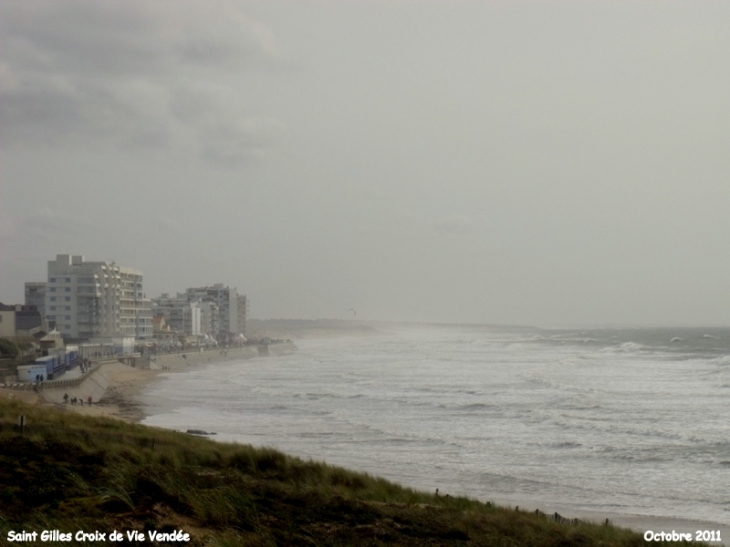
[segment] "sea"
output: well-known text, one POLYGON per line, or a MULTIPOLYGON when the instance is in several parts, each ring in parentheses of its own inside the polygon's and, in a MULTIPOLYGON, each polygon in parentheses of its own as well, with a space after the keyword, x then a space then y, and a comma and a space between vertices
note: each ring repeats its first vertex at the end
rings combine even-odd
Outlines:
POLYGON ((555 329, 461 325, 392 325, 380 332, 294 340, 300 350, 291 354, 194 367, 185 373, 163 374, 163 380, 149 386, 143 397, 151 412, 144 424, 179 430, 198 429, 214 432, 217 440, 273 447, 293 455, 380 475, 408 487, 529 508, 555 508, 568 515, 589 513, 652 516, 730 524, 730 329, 637 328, 555 329))

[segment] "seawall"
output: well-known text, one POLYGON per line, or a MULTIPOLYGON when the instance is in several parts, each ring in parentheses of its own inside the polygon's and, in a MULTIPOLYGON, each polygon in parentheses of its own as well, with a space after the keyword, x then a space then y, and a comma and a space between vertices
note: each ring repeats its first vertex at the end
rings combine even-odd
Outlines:
POLYGON ((260 356, 255 347, 244 347, 242 348, 233 348, 225 350, 217 350, 197 351, 191 350, 173 354, 157 355, 150 356, 146 359, 140 362, 142 368, 148 368, 153 370, 176 369, 187 366, 247 359, 260 356))
POLYGON ((69 398, 75 397, 82 399, 86 402, 89 396, 95 402, 99 401, 106 391, 110 383, 110 377, 106 374, 103 363, 80 378, 65 381, 61 380, 57 382, 50 381, 47 385, 41 385, 38 391, 39 395, 47 402, 60 403, 64 403, 63 395, 68 394, 69 398))

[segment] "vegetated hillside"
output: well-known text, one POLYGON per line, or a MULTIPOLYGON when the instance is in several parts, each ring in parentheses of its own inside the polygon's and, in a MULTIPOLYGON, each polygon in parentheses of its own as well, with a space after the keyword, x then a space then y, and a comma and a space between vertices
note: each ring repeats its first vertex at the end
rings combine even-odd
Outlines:
POLYGON ((611 526, 558 524, 538 515, 499 508, 467 499, 420 493, 368 475, 291 457, 271 449, 220 443, 184 434, 106 419, 86 417, 17 401, 0 401, 0 544, 5 544, 11 531, 39 532, 38 542, 16 543, 21 545, 154 545, 146 535, 144 542, 128 541, 126 531, 169 533, 181 530, 191 537, 185 545, 206 546, 407 546, 531 546, 644 545, 641 535, 611 526), (40 542, 41 531, 58 529, 61 533, 98 532, 107 534, 105 541, 40 542), (26 415, 27 423, 23 436, 16 430, 17 415, 26 415), (115 530, 124 533, 124 542, 110 543, 108 535, 115 530))

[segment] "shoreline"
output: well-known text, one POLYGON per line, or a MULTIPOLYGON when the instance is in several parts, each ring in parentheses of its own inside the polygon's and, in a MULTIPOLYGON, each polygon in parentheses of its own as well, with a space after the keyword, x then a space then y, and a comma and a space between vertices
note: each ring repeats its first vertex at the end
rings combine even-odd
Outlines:
MULTIPOLYGON (((140 397, 145 388, 154 382, 162 380, 161 374, 187 372, 199 366, 235 360, 253 358, 259 355, 230 356, 218 351, 200 353, 190 353, 186 360, 177 354, 168 355, 163 368, 161 363, 151 363, 151 368, 132 367, 120 362, 102 363, 99 372, 109 380, 102 398, 91 405, 73 405, 60 402, 44 402, 37 394, 25 391, 22 397, 28 402, 56 407, 62 410, 90 416, 102 416, 121 420, 130 423, 139 423, 151 414, 149 406, 140 397)), ((722 541, 711 545, 730 545, 730 525, 713 522, 662 516, 631 514, 597 511, 566 506, 546 500, 542 505, 532 502, 525 506, 519 505, 519 511, 532 512, 538 510, 549 515, 557 513, 568 519, 577 519, 598 524, 608 519, 610 524, 643 533, 647 531, 690 533, 694 539, 696 531, 720 530, 722 541)), ((515 500, 500 499, 498 494, 495 499, 485 500, 504 507, 516 507, 515 500)), ((6 398, 9 389, 0 389, 0 397, 6 398)))
POLYGON ((25 397, 30 402, 42 405, 49 405, 62 410, 84 415, 109 417, 132 423, 139 423, 150 414, 148 406, 139 397, 146 387, 159 379, 161 374, 186 372, 197 368, 202 365, 256 358, 263 356, 284 354, 299 349, 291 342, 271 343, 264 348, 249 346, 224 350, 191 351, 171 354, 154 355, 146 359, 140 359, 140 367, 117 361, 102 362, 76 386, 56 387, 50 386, 40 392, 4 390, 25 397), (64 394, 82 399, 84 404, 73 405, 63 401, 64 394), (93 404, 89 405, 86 401, 91 395, 93 404))
MULTIPOLYGON (((138 423, 147 416, 146 407, 135 398, 150 384, 156 380, 163 371, 159 370, 137 368, 118 362, 114 363, 102 363, 97 374, 105 376, 109 381, 104 393, 99 400, 90 405, 86 401, 83 405, 52 401, 38 401, 38 404, 52 406, 63 411, 89 416, 102 416, 121 420, 130 423, 138 423)), ((52 396, 46 395, 46 398, 57 398, 60 391, 68 392, 71 397, 76 396, 73 389, 57 390, 52 396)))
POLYGON ((51 405, 62 410, 90 416, 104 416, 122 420, 131 423, 138 423, 150 414, 148 405, 138 397, 143 390, 163 373, 177 373, 190 371, 202 365, 211 365, 217 363, 251 359, 271 355, 279 355, 299 350, 292 342, 274 342, 266 346, 247 346, 222 350, 190 351, 178 353, 155 355, 139 360, 139 366, 127 364, 120 361, 108 361, 100 363, 76 385, 60 387, 49 386, 39 392, 4 390, 18 394, 32 394, 30 402, 35 402, 42 405, 51 405), (74 405, 63 401, 64 394, 81 399, 85 403, 74 405), (93 404, 89 405, 86 401, 91 395, 93 404))

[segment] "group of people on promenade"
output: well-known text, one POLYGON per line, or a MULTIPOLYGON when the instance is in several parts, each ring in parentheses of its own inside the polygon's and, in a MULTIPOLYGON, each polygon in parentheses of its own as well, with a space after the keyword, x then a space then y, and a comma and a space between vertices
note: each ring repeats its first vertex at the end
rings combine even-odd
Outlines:
POLYGON ((79 364, 79 369, 81 373, 85 373, 89 371, 91 367, 91 360, 85 357, 84 357, 79 364))
MULTIPOLYGON (((63 397, 65 405, 66 404, 70 402, 72 406, 73 405, 79 404, 83 407, 84 402, 83 398, 76 398, 78 397, 69 398, 69 396, 66 392, 63 397)), ((93 400, 91 395, 87 399, 87 403, 89 406, 91 405, 93 400)))

